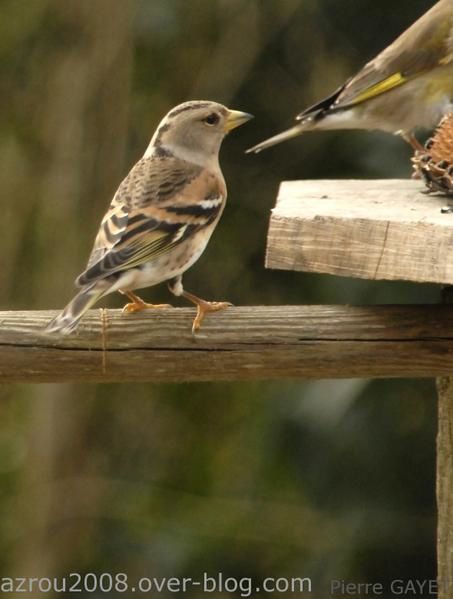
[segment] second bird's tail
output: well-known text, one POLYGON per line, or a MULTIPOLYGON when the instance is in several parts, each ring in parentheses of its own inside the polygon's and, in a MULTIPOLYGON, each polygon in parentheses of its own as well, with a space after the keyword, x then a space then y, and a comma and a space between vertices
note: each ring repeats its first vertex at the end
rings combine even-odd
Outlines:
POLYGON ((246 150, 246 153, 258 153, 265 149, 280 143, 288 139, 295 137, 299 135, 305 130, 309 128, 305 123, 299 123, 293 127, 262 142, 246 150))

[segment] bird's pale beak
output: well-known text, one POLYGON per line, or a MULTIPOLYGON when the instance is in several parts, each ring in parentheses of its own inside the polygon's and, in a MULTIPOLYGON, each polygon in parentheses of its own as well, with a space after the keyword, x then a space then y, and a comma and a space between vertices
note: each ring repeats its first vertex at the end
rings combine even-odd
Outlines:
POLYGON ((227 133, 233 129, 243 124, 253 118, 253 115, 244 112, 232 110, 229 110, 229 113, 225 122, 224 129, 225 133, 227 133))

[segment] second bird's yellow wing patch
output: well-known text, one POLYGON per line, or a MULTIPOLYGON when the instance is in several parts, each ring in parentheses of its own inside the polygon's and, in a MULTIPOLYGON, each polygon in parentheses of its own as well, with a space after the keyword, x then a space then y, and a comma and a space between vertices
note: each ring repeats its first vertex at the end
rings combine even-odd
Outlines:
POLYGON ((394 88, 399 86, 409 80, 400 73, 396 73, 383 80, 365 89, 349 102, 350 105, 355 105, 363 102, 378 96, 389 91, 394 88))

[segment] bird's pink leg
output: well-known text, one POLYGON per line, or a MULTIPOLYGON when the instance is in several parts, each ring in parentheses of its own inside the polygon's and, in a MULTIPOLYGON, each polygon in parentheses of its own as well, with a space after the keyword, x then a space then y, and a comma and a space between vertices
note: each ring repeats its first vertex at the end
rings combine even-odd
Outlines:
POLYGON ((413 132, 407 133, 408 132, 404 132, 400 134, 404 140, 411 145, 415 152, 420 151, 425 153, 425 149, 423 145, 418 141, 413 132))
POLYGON ((197 306, 197 314, 193 322, 192 327, 192 334, 199 330, 205 315, 210 312, 214 312, 222 310, 232 306, 232 304, 228 302, 212 302, 204 300, 184 290, 181 295, 193 303, 197 306))
POLYGON ((124 306, 122 311, 125 313, 132 313, 141 311, 147 309, 155 309, 172 307, 168 304, 154 304, 148 303, 144 301, 138 296, 131 291, 119 290, 119 292, 128 297, 132 301, 124 306))

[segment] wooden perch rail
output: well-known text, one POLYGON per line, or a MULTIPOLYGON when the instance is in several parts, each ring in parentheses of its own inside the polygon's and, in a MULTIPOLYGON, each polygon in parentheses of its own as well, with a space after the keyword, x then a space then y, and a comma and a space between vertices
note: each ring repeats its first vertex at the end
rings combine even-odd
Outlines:
POLYGON ((256 380, 312 378, 387 377, 432 377, 453 373, 453 305, 412 306, 311 306, 235 307, 207 317, 199 334, 194 338, 190 331, 194 309, 168 309, 124 316, 117 310, 92 310, 85 317, 76 333, 66 337, 44 335, 42 330, 55 312, 0 312, 0 382, 100 382, 151 381, 155 382, 256 380))

